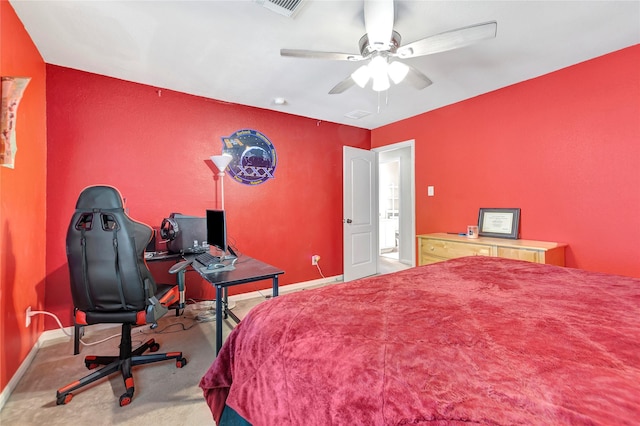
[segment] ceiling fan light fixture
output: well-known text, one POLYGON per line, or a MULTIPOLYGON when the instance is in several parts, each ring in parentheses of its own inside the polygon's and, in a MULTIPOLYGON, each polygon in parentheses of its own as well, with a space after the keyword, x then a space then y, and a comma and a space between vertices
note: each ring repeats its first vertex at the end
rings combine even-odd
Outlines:
POLYGON ((385 76, 384 78, 378 78, 373 80, 373 82, 372 89, 377 92, 384 91, 389 89, 390 85, 389 79, 385 76))
POLYGON ((409 71, 409 67, 405 64, 401 62, 395 61, 389 64, 388 69, 388 74, 392 81, 396 84, 402 82, 407 75, 409 71))
POLYGON ((375 91, 383 91, 388 89, 390 85, 388 74, 389 65, 386 58, 380 55, 375 55, 368 66, 373 82, 372 89, 375 91))
MULTIPOLYGON (((356 85, 364 89, 372 81, 371 89, 378 92, 388 90, 392 83, 396 85, 405 81, 415 89, 421 90, 434 83, 418 69, 400 61, 410 58, 429 55, 456 49, 484 40, 497 37, 497 21, 490 21, 459 28, 428 36, 402 46, 400 34, 394 30, 395 0, 364 0, 364 21, 366 32, 360 39, 358 44, 360 54, 294 49, 280 49, 281 56, 348 61, 369 61, 368 65, 358 68, 328 91, 330 95, 339 94, 356 85)), ((257 1, 288 1, 292 0, 253 0, 257 1)))
POLYGON ((370 78, 370 71, 368 65, 363 65, 351 74, 351 77, 353 80, 359 87, 364 88, 368 82, 370 78))
POLYGON ((375 78, 375 76, 387 73, 388 64, 386 58, 380 55, 375 55, 371 60, 368 66, 370 70, 371 75, 375 78))
POLYGON ((389 89, 390 85, 389 79, 386 74, 374 77, 373 80, 372 89, 377 92, 384 91, 388 89, 389 89))

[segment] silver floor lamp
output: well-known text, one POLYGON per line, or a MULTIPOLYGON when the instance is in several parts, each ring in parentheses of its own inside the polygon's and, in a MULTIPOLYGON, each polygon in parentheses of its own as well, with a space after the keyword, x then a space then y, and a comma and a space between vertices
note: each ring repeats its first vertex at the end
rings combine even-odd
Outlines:
POLYGON ((215 164, 219 171, 218 176, 220 177, 221 193, 221 209, 224 210, 224 177, 225 173, 224 172, 233 158, 230 154, 224 153, 221 155, 215 155, 210 157, 211 161, 215 164))

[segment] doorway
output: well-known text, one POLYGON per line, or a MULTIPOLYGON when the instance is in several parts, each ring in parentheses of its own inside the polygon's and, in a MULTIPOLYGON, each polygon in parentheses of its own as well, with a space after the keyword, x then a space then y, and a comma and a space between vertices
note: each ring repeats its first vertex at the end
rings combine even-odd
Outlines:
POLYGON ((400 162, 397 156, 386 162, 381 154, 379 165, 379 209, 378 213, 379 217, 379 241, 378 254, 389 259, 399 260, 399 224, 400 202, 400 162))
POLYGON ((414 141, 408 141, 375 149, 378 153, 378 193, 379 207, 378 216, 379 220, 378 259, 378 267, 379 273, 386 273, 404 269, 415 265, 415 221, 414 214, 415 210, 414 189, 414 141))

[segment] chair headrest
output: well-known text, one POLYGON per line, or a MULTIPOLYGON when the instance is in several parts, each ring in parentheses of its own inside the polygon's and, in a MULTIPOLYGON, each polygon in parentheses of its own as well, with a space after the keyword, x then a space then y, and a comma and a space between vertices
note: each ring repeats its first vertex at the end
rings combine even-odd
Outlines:
POLYGON ((76 209, 123 209, 123 203, 121 194, 116 188, 104 185, 97 185, 85 188, 80 194, 76 204, 76 209))

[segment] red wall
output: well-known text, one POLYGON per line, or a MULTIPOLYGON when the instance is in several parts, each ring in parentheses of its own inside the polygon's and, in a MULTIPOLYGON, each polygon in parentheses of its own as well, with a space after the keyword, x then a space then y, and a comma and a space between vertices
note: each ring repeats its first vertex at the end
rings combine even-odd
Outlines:
MULTIPOLYGON (((259 130, 274 144, 278 159, 274 179, 252 187, 241 184, 225 176, 225 208, 227 212, 229 237, 241 252, 286 270, 279 282, 283 285, 322 278, 310 262, 311 254, 320 254, 323 273, 327 276, 342 275, 342 145, 370 149, 370 132, 366 130, 193 96, 60 67, 47 65, 48 178, 47 183, 48 217, 46 308, 58 315, 66 325, 70 324, 71 301, 64 244, 66 231, 79 192, 88 185, 103 183, 117 187, 126 199, 131 216, 152 226, 160 226, 162 219, 172 212, 204 216, 206 208, 218 208, 216 193, 219 187, 214 177, 217 171, 208 158, 222 151, 222 137, 244 128, 259 130)), ((194 274, 188 276, 189 297, 214 299, 213 289, 194 274)), ((231 288, 230 294, 268 288, 270 281, 231 288)))
POLYGON ((372 131, 372 148, 410 139, 416 140, 416 233, 465 231, 466 225, 476 223, 479 207, 518 207, 522 209, 521 238, 564 242, 568 243, 566 265, 572 267, 640 277, 640 71, 640 44, 632 47, 534 79, 383 127, 372 131), (435 185, 435 197, 427 197, 427 185, 435 185))
POLYGON ((43 309, 45 272, 45 242, 47 237, 45 230, 46 131, 45 122, 45 64, 9 3, 5 0, 0 0, 0 76, 10 76, 31 77, 18 108, 16 127, 17 152, 13 169, 0 166, 0 349, 0 391, 5 388, 35 343, 43 329, 42 318, 34 317, 30 328, 25 328, 25 311, 29 305, 34 310, 43 309))

